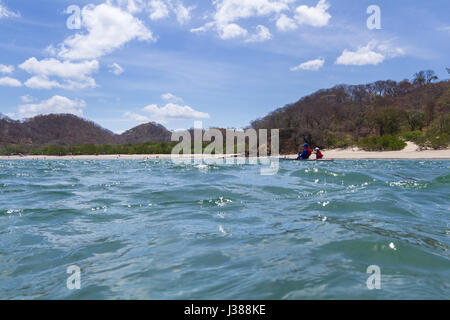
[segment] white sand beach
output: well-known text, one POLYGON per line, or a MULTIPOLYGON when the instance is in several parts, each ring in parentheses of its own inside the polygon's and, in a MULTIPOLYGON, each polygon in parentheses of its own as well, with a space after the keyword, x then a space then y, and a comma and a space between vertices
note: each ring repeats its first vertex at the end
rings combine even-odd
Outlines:
MULTIPOLYGON (((323 150, 325 160, 326 159, 346 160, 371 159, 425 159, 450 159, 450 149, 436 150, 420 150, 418 146, 408 141, 406 148, 400 151, 369 152, 356 148, 323 150)), ((94 155, 72 156, 0 156, 0 160, 13 160, 18 159, 41 160, 101 160, 134 159, 138 160, 153 159, 172 159, 172 155, 165 154, 153 155, 94 155)), ((204 156, 209 159, 214 158, 220 159, 237 157, 237 155, 214 155, 212 156, 204 156)), ((297 155, 281 155, 280 158, 296 159, 297 155)), ((193 155, 180 156, 176 158, 183 159, 193 157, 193 155)), ((314 159, 314 154, 311 158, 314 159)))
MULTIPOLYGON (((324 158, 327 159, 351 160, 358 159, 429 159, 450 159, 450 149, 436 150, 420 150, 418 146, 411 142, 407 142, 407 146, 403 150, 397 151, 370 152, 355 148, 341 149, 323 150, 324 158)), ((291 155, 287 158, 296 158, 296 155, 291 155)), ((315 158, 313 154, 312 158, 315 158)))

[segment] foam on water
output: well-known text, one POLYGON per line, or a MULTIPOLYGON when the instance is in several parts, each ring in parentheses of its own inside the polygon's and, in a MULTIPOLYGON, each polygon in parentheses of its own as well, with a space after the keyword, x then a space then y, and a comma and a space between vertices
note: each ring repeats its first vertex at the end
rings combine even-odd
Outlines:
POLYGON ((281 162, 279 174, 261 177, 259 165, 198 165, 175 164, 168 160, 54 161, 0 161, 0 299, 40 298, 98 299, 135 298, 166 299, 282 299, 351 298, 386 299, 449 298, 450 260, 449 251, 450 161, 339 161, 326 163, 281 162), (82 288, 78 291, 68 291, 66 267, 76 264, 82 271, 82 288), (368 290, 366 284, 369 265, 379 265, 382 273, 382 290, 368 290))

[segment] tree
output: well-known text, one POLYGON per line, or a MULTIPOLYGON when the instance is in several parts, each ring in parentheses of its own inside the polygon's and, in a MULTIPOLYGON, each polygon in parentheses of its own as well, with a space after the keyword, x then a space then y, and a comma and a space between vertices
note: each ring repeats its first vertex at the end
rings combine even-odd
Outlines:
POLYGON ((427 70, 425 71, 420 71, 415 74, 414 73, 414 78, 413 82, 418 85, 421 86, 432 83, 434 81, 439 79, 433 70, 427 70))
POLYGON ((425 71, 421 71, 414 74, 414 76, 413 83, 419 86, 423 86, 425 83, 426 82, 425 71))
POLYGON ((426 76, 426 80, 427 84, 434 82, 432 81, 437 81, 439 79, 435 72, 432 70, 427 70, 426 72, 425 70, 426 76))
POLYGON ((404 113, 399 109, 391 107, 384 107, 380 108, 377 108, 372 111, 369 116, 369 121, 373 128, 377 129, 380 136, 387 135, 385 134, 391 135, 396 133, 400 131, 400 124, 404 117, 404 113))
POLYGON ((418 111, 410 111, 408 112, 407 113, 407 120, 410 127, 411 131, 422 130, 423 128, 426 124, 426 117, 425 113, 418 111))

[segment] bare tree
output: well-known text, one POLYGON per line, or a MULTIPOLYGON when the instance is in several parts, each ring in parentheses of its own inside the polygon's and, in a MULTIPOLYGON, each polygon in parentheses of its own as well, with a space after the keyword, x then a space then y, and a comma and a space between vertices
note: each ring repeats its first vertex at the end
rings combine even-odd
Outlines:
POLYGON ((425 71, 420 71, 414 74, 414 76, 413 83, 417 85, 422 86, 426 83, 426 78, 425 71))
POLYGON ((435 72, 432 70, 427 70, 426 72, 425 70, 426 76, 427 85, 428 84, 434 82, 432 81, 437 81, 439 79, 435 72))
POLYGON ((438 78, 434 71, 432 70, 427 70, 425 71, 420 71, 414 75, 414 84, 421 86, 432 83, 434 81, 438 80, 438 78))

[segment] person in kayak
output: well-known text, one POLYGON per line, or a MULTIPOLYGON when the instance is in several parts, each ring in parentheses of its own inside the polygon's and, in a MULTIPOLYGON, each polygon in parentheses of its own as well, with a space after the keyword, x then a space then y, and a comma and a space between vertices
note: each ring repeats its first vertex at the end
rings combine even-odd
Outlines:
POLYGON ((308 160, 312 153, 312 151, 307 143, 303 145, 304 148, 302 153, 298 156, 297 160, 308 160))
POLYGON ((316 147, 315 150, 315 152, 314 152, 316 155, 316 160, 320 160, 323 159, 323 155, 321 151, 320 152, 320 148, 316 147))

